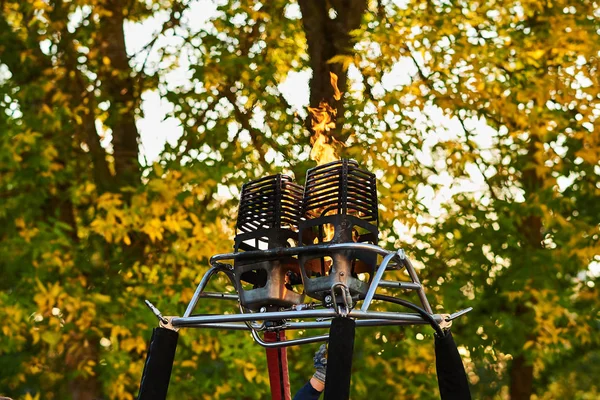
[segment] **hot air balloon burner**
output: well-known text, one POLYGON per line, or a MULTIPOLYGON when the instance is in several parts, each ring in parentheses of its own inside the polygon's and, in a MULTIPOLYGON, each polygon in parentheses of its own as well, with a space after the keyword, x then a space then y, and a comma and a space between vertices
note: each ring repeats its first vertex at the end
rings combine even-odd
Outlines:
MULTIPOLYGON (((302 219, 299 224, 299 240, 304 245, 357 243, 376 244, 378 239, 378 223, 376 179, 373 173, 360 169, 356 161, 344 159, 315 167, 307 171, 302 207, 302 219)), ((337 297, 331 292, 334 287, 346 288, 350 295, 355 298, 366 293, 373 278, 373 274, 377 264, 377 254, 359 249, 338 249, 329 245, 327 249, 298 255, 306 294, 315 299, 326 300, 337 297)), ((338 301, 346 300, 343 296, 337 296, 338 301)))
MULTIPOLYGON (((246 183, 242 186, 237 223, 237 234, 234 240, 234 252, 241 252, 293 247, 298 246, 298 224, 300 219, 303 188, 293 182, 289 176, 278 174, 246 183)), ((297 257, 285 256, 245 260, 235 260, 233 267, 234 282, 239 295, 240 304, 247 309, 269 311, 302 303, 304 298, 300 270, 297 257)))

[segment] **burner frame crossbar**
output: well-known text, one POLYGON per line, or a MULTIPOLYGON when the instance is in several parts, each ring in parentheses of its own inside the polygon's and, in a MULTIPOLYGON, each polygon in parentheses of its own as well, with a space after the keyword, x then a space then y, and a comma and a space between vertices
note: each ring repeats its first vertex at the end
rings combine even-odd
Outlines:
POLYGON ((314 329, 328 328, 333 318, 339 316, 342 308, 343 315, 356 320, 356 326, 422 325, 432 323, 417 313, 368 311, 378 287, 387 288, 397 288, 416 291, 423 309, 438 325, 449 321, 447 315, 433 313, 415 269, 403 250, 389 251, 378 246, 366 243, 342 243, 340 244, 324 244, 220 254, 213 256, 210 260, 211 268, 205 273, 197 287, 182 317, 169 317, 169 323, 175 328, 202 328, 250 331, 254 339, 263 347, 284 347, 328 340, 328 335, 322 335, 288 340, 281 342, 267 342, 260 337, 259 332, 271 330, 314 329), (383 260, 376 270, 360 309, 343 310, 343 306, 320 309, 316 309, 314 303, 293 306, 291 309, 279 311, 247 312, 240 306, 240 314, 210 315, 191 315, 201 298, 239 300, 239 296, 231 293, 203 292, 211 278, 218 273, 225 273, 235 286, 233 277, 234 271, 233 266, 227 263, 238 260, 266 260, 299 255, 305 253, 319 254, 326 251, 359 250, 372 252, 383 256, 383 260), (405 268, 412 282, 383 280, 384 271, 405 268), (315 319, 315 321, 303 321, 306 319, 315 319), (297 323, 289 320, 302 320, 297 323))

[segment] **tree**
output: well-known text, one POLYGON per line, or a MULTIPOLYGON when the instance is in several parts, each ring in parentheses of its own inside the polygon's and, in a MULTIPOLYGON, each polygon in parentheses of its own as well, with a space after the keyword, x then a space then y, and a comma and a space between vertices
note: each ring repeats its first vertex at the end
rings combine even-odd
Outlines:
POLYGON ((529 399, 533 393, 542 395, 547 387, 535 385, 535 376, 543 373, 549 360, 560 358, 574 346, 591 346, 597 326, 595 313, 598 303, 593 300, 596 276, 587 268, 598 255, 598 210, 596 206, 598 166, 597 132, 593 129, 600 108, 596 73, 598 66, 598 6, 591 2, 582 2, 575 6, 565 3, 505 3, 500 11, 492 2, 477 6, 466 4, 454 6, 423 3, 426 12, 417 11, 417 7, 408 8, 390 23, 414 34, 400 45, 415 58, 416 77, 412 89, 421 93, 414 103, 427 113, 427 105, 435 105, 459 124, 450 139, 433 146, 445 162, 432 165, 438 174, 444 169, 458 183, 462 179, 478 179, 483 187, 474 193, 466 193, 457 186, 452 202, 445 207, 446 215, 435 223, 433 235, 419 235, 426 242, 424 261, 442 272, 441 292, 449 293, 461 291, 467 302, 482 310, 468 321, 478 328, 479 339, 470 343, 476 358, 487 359, 494 368, 509 354, 505 373, 499 376, 508 381, 510 399, 529 399), (487 135, 480 133, 482 120, 493 130, 487 135))
MULTIPOLYGON (((157 322, 142 304, 147 297, 166 313, 182 313, 212 254, 230 251, 237 191, 244 181, 284 170, 302 182, 305 169, 312 166, 305 111, 293 108, 278 87, 292 71, 312 70, 309 106, 325 100, 337 108, 336 139, 346 144, 341 155, 357 159, 379 177, 381 241, 388 247, 403 246, 425 266, 421 273, 432 301, 448 310, 474 305, 475 311, 454 328, 464 353, 476 398, 553 398, 549 390, 578 399, 598 391, 584 375, 596 372, 593 366, 565 375, 560 360, 597 359, 597 275, 588 266, 598 260, 598 211, 600 142, 595 125, 600 112, 598 87, 599 9, 595 2, 455 2, 414 0, 409 2, 319 1, 126 2, 96 0, 0 1, 0 264, 4 278, 0 284, 0 315, 7 322, 0 337, 0 391, 23 397, 42 393, 40 398, 133 398, 139 383, 149 330, 157 322), (142 93, 156 92, 173 106, 169 116, 181 122, 182 134, 175 145, 167 144, 158 161, 148 164, 139 149, 142 93), (127 25, 153 22, 158 29, 137 54, 128 49, 127 25), (174 84, 168 77, 183 64, 188 66, 185 84, 174 84), (334 101, 328 72, 336 72, 343 99, 334 101), (429 192, 447 196, 439 210, 423 199, 429 192), (199 24, 198 15, 210 15, 199 24)), ((170 391, 172 398, 263 398, 268 392, 263 350, 242 334, 201 330, 182 333, 170 391)), ((359 397, 437 398, 429 331, 423 328, 361 330, 365 345, 357 348, 353 392, 359 397)), ((297 387, 310 375, 310 347, 290 350, 293 381, 297 387)), ((235 306, 201 302, 199 312, 218 312, 235 306)), ((214 282, 217 289, 229 288, 224 278, 214 282)))

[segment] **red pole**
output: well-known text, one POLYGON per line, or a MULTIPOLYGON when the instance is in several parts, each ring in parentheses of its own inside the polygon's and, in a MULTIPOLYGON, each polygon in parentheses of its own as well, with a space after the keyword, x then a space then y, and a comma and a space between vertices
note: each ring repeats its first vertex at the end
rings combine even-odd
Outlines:
MULTIPOLYGON (((266 348, 267 363, 269 375, 272 400, 290 400, 291 396, 289 378, 287 356, 287 351, 285 347, 279 348, 266 348)), ((264 338, 265 342, 276 342, 285 340, 285 331, 279 331, 277 332, 266 332, 264 338)))

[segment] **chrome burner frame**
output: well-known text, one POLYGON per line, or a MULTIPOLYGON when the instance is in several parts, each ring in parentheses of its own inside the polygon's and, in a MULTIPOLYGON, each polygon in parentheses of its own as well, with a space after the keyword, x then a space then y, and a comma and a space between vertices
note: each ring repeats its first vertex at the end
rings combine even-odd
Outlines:
POLYGON ((211 267, 204 275, 197 287, 182 317, 163 317, 157 309, 151 307, 163 325, 169 325, 175 329, 184 328, 207 328, 229 330, 248 330, 261 346, 270 348, 300 345, 328 340, 328 335, 321 335, 278 342, 267 342, 260 336, 260 332, 270 331, 327 328, 331 323, 330 318, 341 316, 356 319, 356 327, 374 326, 430 324, 438 331, 443 327, 448 327, 452 320, 468 312, 471 308, 452 314, 434 314, 415 269, 403 250, 389 251, 376 245, 364 243, 337 243, 277 248, 215 255, 210 260, 211 267), (297 257, 303 254, 347 250, 359 250, 383 257, 382 262, 378 265, 359 309, 355 309, 355 302, 346 286, 338 281, 331 289, 331 296, 322 303, 297 304, 286 309, 282 308, 278 311, 270 311, 264 308, 256 312, 249 312, 241 305, 239 314, 213 315, 194 315, 193 312, 201 298, 233 300, 239 301, 239 296, 234 293, 205 292, 205 288, 213 276, 218 273, 224 273, 235 287, 235 270, 232 265, 225 262, 246 261, 265 261, 289 257, 297 257), (398 297, 387 297, 387 301, 400 302, 404 305, 409 305, 418 313, 368 311, 373 299, 377 297, 376 290, 381 287, 416 291, 421 303, 420 307, 398 297), (405 267, 411 281, 382 280, 385 271, 401 269, 405 267), (341 296, 342 301, 338 301, 337 296, 341 296))

